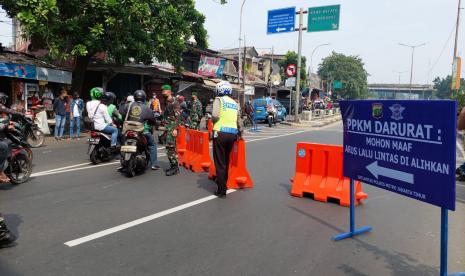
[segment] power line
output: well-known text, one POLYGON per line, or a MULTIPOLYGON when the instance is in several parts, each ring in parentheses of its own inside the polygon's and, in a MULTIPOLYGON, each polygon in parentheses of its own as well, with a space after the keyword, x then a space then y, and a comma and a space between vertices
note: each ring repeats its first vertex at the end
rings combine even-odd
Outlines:
POLYGON ((455 27, 456 29, 456 24, 454 24, 451 31, 449 36, 442 49, 439 56, 438 57, 433 65, 430 69, 425 76, 427 77, 427 76, 431 74, 431 73, 438 63, 445 51, 445 50, 447 47, 451 38, 454 33, 455 27))

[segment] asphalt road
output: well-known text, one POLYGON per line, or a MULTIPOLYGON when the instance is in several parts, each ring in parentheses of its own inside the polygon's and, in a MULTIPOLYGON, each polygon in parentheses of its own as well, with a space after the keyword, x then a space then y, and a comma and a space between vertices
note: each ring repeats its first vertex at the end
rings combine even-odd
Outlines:
MULTIPOLYGON (((307 198, 296 198, 289 195, 290 185, 289 179, 293 174, 295 159, 295 144, 300 141, 342 144, 341 124, 337 124, 321 129, 297 129, 281 126, 246 135, 248 168, 255 182, 254 189, 231 192, 225 200, 211 196, 216 186, 203 174, 194 174, 183 169, 180 175, 168 178, 161 172, 150 172, 129 180, 115 171, 117 164, 105 164, 100 167, 87 166, 86 146, 83 142, 54 144, 35 151, 35 177, 28 183, 15 187, 7 185, 0 186, 0 209, 6 216, 10 228, 19 235, 18 246, 0 250, 0 275, 283 275, 439 275, 439 208, 373 187, 363 185, 370 198, 356 209, 357 225, 371 225, 374 231, 354 239, 335 242, 330 239, 333 235, 348 230, 348 209, 332 203, 320 203, 307 198)), ((465 271, 465 183, 457 183, 457 211, 449 214, 449 272, 465 271)), ((168 167, 166 157, 161 156, 162 166, 168 167)), ((459 152, 460 159, 465 157, 459 152)))

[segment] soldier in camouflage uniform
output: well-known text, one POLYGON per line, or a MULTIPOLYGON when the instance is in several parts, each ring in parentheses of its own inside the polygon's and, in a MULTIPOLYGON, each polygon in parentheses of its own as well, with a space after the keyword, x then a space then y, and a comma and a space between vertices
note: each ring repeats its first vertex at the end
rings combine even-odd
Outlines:
POLYGON ((192 106, 190 112, 190 128, 196 130, 200 130, 200 123, 203 116, 203 108, 201 103, 198 99, 196 92, 192 93, 192 106))
POLYGON ((165 175, 170 176, 175 175, 179 173, 178 156, 177 157, 176 139, 178 132, 178 128, 181 124, 182 120, 181 121, 180 107, 178 103, 172 95, 171 88, 172 87, 168 85, 164 85, 162 88, 162 94, 165 100, 166 106, 163 115, 163 122, 165 126, 166 138, 166 144, 167 156, 169 160, 170 164, 170 168, 165 171, 165 175))

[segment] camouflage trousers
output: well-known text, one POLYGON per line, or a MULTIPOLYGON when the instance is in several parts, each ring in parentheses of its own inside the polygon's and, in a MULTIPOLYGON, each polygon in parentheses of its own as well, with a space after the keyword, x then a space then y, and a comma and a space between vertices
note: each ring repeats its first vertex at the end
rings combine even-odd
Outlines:
POLYGON ((176 144, 176 138, 172 135, 172 131, 171 129, 167 131, 166 147, 167 157, 169 161, 171 167, 178 167, 178 158, 176 144))
POLYGON ((190 129, 197 130, 199 131, 200 129, 200 121, 191 121, 190 124, 190 129))

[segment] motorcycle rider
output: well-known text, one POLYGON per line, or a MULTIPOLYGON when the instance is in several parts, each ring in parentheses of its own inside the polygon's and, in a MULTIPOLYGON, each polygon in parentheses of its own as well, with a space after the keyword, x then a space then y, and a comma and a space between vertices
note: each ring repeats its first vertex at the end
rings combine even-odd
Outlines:
POLYGON ((264 100, 266 100, 266 109, 268 113, 272 113, 274 121, 276 121, 277 117, 277 110, 275 106, 271 97, 268 97, 264 100))
POLYGON ((110 116, 117 125, 123 120, 122 116, 114 104, 116 100, 116 95, 112 92, 108 92, 108 91, 104 93, 103 102, 107 105, 108 109, 108 112, 110 116))
MULTIPOLYGON (((2 115, 0 118, 0 136, 4 137, 4 131, 14 128, 10 121, 10 117, 7 115, 13 115, 24 116, 23 114, 14 110, 10 109, 5 106, 7 101, 8 97, 5 93, 0 92, 0 114, 2 115)), ((0 214, 0 248, 10 247, 15 245, 16 236, 11 233, 8 229, 5 223, 5 220, 2 214, 0 214)), ((4 172, 4 168, 7 157, 10 155, 10 150, 7 142, 3 140, 0 140, 0 183, 7 183, 11 181, 4 172)))
POLYGON ((114 124, 108 112, 108 108, 101 100, 104 95, 103 89, 99 87, 91 88, 90 95, 92 100, 87 103, 86 106, 89 118, 93 120, 94 128, 96 130, 107 134, 111 134, 111 148, 112 152, 117 152, 118 130, 114 124))
POLYGON ((157 170, 160 168, 157 157, 157 148, 154 137, 151 132, 151 126, 149 125, 154 125, 156 123, 155 118, 152 111, 146 104, 146 94, 144 90, 138 90, 134 92, 134 101, 135 102, 123 105, 120 110, 121 115, 125 118, 128 114, 128 121, 136 121, 144 124, 144 134, 147 140, 148 146, 150 152, 151 170, 157 170))

